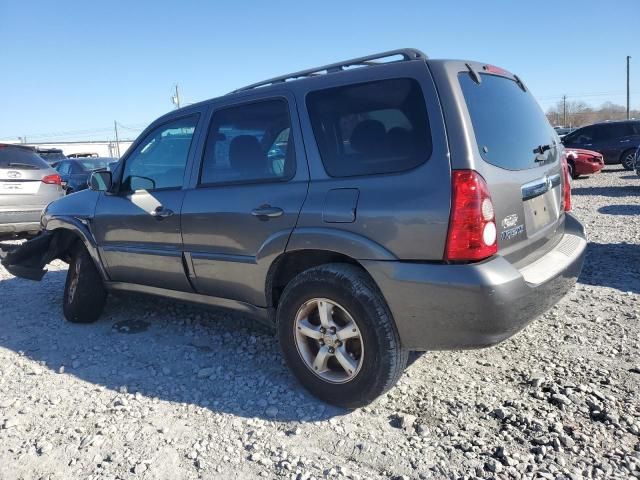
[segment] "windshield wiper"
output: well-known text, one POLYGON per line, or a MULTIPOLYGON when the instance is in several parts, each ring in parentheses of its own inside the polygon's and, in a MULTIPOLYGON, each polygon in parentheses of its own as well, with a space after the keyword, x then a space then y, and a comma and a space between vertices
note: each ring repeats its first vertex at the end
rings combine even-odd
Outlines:
POLYGON ((544 144, 546 145, 540 145, 534 149, 533 148, 533 153, 536 154, 540 154, 540 155, 549 150, 553 147, 552 146, 548 144, 544 144))
POLYGON ((38 167, 31 164, 16 162, 9 162, 7 165, 10 167, 25 167, 29 169, 39 169, 38 167))

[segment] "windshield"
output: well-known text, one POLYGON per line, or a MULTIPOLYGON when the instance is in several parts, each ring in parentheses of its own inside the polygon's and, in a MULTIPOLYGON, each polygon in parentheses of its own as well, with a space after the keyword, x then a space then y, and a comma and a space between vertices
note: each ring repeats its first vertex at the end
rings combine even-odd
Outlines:
POLYGON ((0 146, 0 168, 5 169, 26 169, 37 170, 49 168, 49 165, 39 156, 31 150, 22 147, 0 146))
POLYGON ((489 74, 480 74, 481 84, 476 84, 468 72, 459 73, 459 80, 469 112, 481 156, 488 163, 509 170, 523 170, 537 167, 536 157, 555 145, 557 137, 541 109, 530 92, 523 90, 513 79, 489 74))

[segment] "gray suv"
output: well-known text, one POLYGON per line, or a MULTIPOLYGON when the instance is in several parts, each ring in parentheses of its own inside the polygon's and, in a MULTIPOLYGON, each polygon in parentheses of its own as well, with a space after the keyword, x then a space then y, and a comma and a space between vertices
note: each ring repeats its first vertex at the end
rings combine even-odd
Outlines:
POLYGON ((0 239, 27 237, 37 234, 40 230, 40 218, 42 210, 51 202, 64 195, 60 175, 36 153, 33 148, 21 145, 7 144, 0 143, 0 239))
POLYGON ((63 306, 68 321, 92 322, 100 316, 108 291, 131 291, 239 310, 275 326, 284 357, 296 377, 312 393, 327 402, 346 407, 363 406, 393 386, 406 368, 409 351, 489 347, 511 336, 562 298, 574 284, 583 264, 586 242, 582 225, 570 214, 571 194, 562 145, 529 91, 517 76, 493 66, 471 61, 431 60, 417 50, 405 49, 364 57, 278 77, 166 114, 147 128, 129 149, 114 172, 93 172, 89 189, 51 203, 42 216, 44 234, 8 254, 2 262, 14 274, 41 279, 46 264, 57 257, 69 263, 63 306))

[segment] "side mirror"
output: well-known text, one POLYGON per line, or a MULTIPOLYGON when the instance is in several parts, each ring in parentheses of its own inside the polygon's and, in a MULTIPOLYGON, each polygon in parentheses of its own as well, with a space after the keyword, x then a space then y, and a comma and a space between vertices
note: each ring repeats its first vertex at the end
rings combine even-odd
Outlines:
POLYGON ((88 184, 89 188, 94 191, 107 191, 111 189, 112 183, 112 173, 107 170, 100 170, 92 173, 89 179, 88 184))

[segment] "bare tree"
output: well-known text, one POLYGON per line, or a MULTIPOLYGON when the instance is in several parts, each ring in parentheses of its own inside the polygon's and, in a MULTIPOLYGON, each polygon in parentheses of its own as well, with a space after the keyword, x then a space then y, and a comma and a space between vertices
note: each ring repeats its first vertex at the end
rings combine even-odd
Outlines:
MULTIPOLYGON (((567 127, 578 127, 608 120, 620 120, 626 118, 626 107, 608 101, 604 103, 598 108, 594 108, 582 101, 559 101, 557 104, 549 108, 546 114, 549 121, 552 125, 561 125, 567 127), (564 114, 566 108, 566 124, 564 121, 564 114)), ((640 110, 631 110, 631 118, 640 118, 640 110)))

